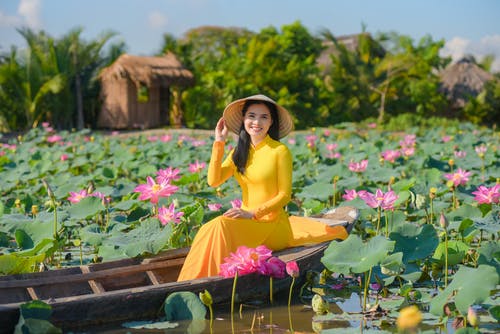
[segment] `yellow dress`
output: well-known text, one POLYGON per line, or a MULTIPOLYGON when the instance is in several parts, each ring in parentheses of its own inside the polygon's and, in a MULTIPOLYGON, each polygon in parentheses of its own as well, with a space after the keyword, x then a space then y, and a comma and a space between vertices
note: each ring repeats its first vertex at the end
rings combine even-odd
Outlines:
POLYGON ((232 160, 232 151, 223 162, 224 148, 224 142, 214 142, 208 172, 208 182, 210 186, 217 187, 233 175, 242 189, 242 209, 255 212, 255 219, 229 218, 221 215, 204 224, 197 233, 179 276, 178 281, 218 275, 221 265, 226 257, 240 246, 244 245, 251 248, 264 245, 273 250, 279 250, 289 247, 309 244, 338 239, 345 239, 348 235, 344 227, 330 227, 322 223, 307 218, 288 215, 284 208, 291 199, 292 181, 292 157, 288 148, 284 144, 267 137, 255 147, 250 147, 246 169, 244 175, 239 174, 232 160))

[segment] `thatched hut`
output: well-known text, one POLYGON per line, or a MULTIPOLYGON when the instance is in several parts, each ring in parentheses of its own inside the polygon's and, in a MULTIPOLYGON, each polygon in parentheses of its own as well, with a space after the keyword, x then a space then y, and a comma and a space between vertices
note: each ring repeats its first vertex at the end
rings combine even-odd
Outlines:
POLYGON ((440 73, 441 83, 440 90, 450 101, 452 109, 463 108, 469 99, 477 96, 482 92, 487 81, 492 80, 494 76, 481 68, 468 58, 463 58, 455 63, 449 65, 440 73))
POLYGON ((134 56, 126 54, 122 55, 111 65, 103 70, 100 75, 101 87, 102 105, 97 124, 99 128, 122 129, 153 128, 168 125, 179 127, 182 121, 182 112, 180 106, 180 88, 185 87, 194 83, 193 75, 189 70, 185 69, 173 53, 168 53, 159 57, 152 57, 134 56))

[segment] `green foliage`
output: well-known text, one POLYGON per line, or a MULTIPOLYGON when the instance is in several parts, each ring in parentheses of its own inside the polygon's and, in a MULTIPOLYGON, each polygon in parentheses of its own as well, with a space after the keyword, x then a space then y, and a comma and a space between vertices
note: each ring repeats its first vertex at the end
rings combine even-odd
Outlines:
POLYGON ((430 306, 430 312, 438 316, 444 315, 444 305, 449 302, 451 298, 460 314, 466 315, 470 305, 479 304, 488 298, 491 290, 493 290, 499 282, 499 276, 494 267, 485 265, 481 265, 476 268, 471 268, 462 266, 454 276, 452 283, 442 292, 431 301, 430 306))
POLYGON ((51 306, 41 301, 36 300, 26 303, 20 305, 20 317, 14 332, 16 334, 57 334, 62 333, 62 330, 56 327, 49 322, 52 312, 51 306))
POLYGON ((355 235, 350 235, 347 239, 339 243, 334 242, 326 249, 321 261, 329 271, 346 274, 367 272, 371 268, 379 264, 394 247, 394 242, 386 239, 385 237, 379 236, 374 237, 364 244, 360 237, 355 235))
POLYGON ((206 315, 206 309, 205 305, 201 302, 197 295, 192 292, 188 291, 183 291, 179 292, 175 292, 169 295, 166 299, 164 308, 166 320, 170 321, 191 320, 204 320, 206 315))

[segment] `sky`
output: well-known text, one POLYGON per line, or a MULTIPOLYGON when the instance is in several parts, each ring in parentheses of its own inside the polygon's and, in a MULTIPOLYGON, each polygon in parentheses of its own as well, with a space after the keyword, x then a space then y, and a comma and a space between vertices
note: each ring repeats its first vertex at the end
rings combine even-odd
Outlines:
POLYGON ((423 37, 429 35, 435 41, 444 40, 446 44, 440 53, 456 60, 467 54, 473 54, 479 61, 487 54, 496 55, 493 71, 500 71, 500 0, 0 0, 0 52, 8 52, 13 45, 21 48, 25 46, 24 40, 16 29, 27 26, 35 30, 42 30, 56 39, 79 27, 83 29, 82 37, 87 40, 95 39, 107 31, 113 31, 118 34, 110 41, 115 42, 124 41, 127 46, 127 52, 136 55, 155 55, 162 48, 163 34, 168 33, 180 38, 190 29, 202 26, 241 27, 256 32, 271 25, 277 28, 299 21, 313 36, 326 29, 337 36, 361 33, 364 25, 366 31, 374 35, 380 32, 394 32, 411 37, 416 44, 423 37))

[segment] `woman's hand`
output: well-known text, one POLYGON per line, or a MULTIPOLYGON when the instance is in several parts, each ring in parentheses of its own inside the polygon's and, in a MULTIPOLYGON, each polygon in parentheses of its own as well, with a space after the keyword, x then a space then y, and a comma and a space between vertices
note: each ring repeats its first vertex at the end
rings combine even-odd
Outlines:
POLYGON ((234 218, 241 218, 252 219, 254 216, 255 215, 251 212, 243 210, 240 208, 232 208, 228 210, 223 214, 223 215, 227 217, 234 218))
POLYGON ((228 134, 228 129, 223 118, 220 118, 217 123, 216 127, 215 128, 215 140, 218 141, 225 141, 228 134))

